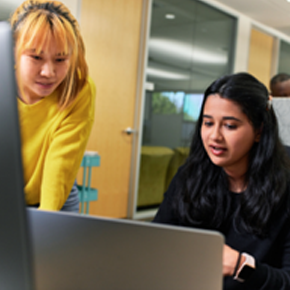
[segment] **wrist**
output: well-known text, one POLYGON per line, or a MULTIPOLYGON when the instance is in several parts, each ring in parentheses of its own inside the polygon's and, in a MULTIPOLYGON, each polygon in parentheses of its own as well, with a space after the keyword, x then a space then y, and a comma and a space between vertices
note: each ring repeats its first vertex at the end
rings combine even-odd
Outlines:
POLYGON ((244 258, 242 259, 241 257, 241 261, 239 267, 238 267, 236 272, 234 275, 234 280, 236 280, 240 282, 243 282, 252 275, 256 268, 255 261, 254 257, 246 253, 242 253, 241 256, 244 258))
POLYGON ((232 276, 235 277, 238 270, 243 262, 243 260, 242 262, 243 257, 241 252, 238 252, 238 256, 237 257, 235 266, 233 270, 232 276))

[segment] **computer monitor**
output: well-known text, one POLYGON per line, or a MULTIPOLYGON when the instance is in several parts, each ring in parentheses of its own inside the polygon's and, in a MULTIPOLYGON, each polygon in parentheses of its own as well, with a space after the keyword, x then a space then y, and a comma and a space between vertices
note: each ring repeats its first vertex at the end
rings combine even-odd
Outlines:
POLYGON ((12 34, 10 26, 7 22, 0 22, 0 54, 1 58, 0 73, 0 234, 0 289, 11 290, 21 289, 26 290, 30 290, 34 289, 32 272, 32 263, 26 211, 23 189, 23 178, 19 129, 17 105, 17 91, 14 72, 13 43, 12 34))
POLYGON ((21 147, 17 105, 17 90, 14 72, 13 49, 12 35, 8 23, 0 23, 0 55, 2 59, 0 69, 0 186, 0 289, 7 290, 66 290, 88 290, 95 289, 110 290, 123 289, 127 290, 192 289, 201 289, 222 290, 222 253, 224 238, 220 233, 152 224, 115 219, 111 219, 58 212, 41 211, 36 209, 26 209, 23 188, 23 177, 21 157, 21 147))

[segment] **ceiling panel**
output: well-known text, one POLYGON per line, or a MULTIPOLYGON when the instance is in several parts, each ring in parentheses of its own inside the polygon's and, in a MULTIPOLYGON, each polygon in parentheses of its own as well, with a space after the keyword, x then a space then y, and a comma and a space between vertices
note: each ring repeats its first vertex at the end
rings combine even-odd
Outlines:
POLYGON ((215 1, 225 5, 263 24, 278 30, 290 36, 290 3, 285 0, 217 0, 215 1))

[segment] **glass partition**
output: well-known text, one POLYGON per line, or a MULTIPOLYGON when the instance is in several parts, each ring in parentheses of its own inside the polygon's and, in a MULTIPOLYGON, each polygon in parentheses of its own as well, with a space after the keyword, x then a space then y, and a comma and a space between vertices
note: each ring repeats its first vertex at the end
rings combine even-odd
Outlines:
POLYGON ((143 129, 137 207, 137 212, 158 208, 163 199, 163 195, 176 171, 184 162, 188 155, 190 142, 198 118, 204 91, 214 80, 221 76, 232 72, 234 47, 236 34, 236 19, 228 14, 195 0, 153 0, 149 45, 148 52, 147 81, 150 85, 151 90, 146 91, 146 95, 143 124, 143 129))
POLYGON ((280 48, 279 55, 278 68, 278 72, 281 73, 286 73, 290 74, 290 57, 289 59, 290 51, 290 44, 282 40, 280 40, 280 48))

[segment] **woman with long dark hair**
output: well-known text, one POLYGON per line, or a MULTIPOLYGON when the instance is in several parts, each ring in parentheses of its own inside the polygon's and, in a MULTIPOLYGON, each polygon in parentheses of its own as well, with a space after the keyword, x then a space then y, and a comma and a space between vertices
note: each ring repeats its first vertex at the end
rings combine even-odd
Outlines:
POLYGON ((224 289, 290 289, 290 201, 289 196, 290 166, 287 154, 278 136, 278 125, 266 87, 255 78, 247 73, 240 73, 220 78, 211 84, 205 92, 201 112, 198 120, 196 132, 193 137, 189 156, 172 181, 156 216, 153 222, 208 229, 220 231, 225 237, 223 261, 224 289))

